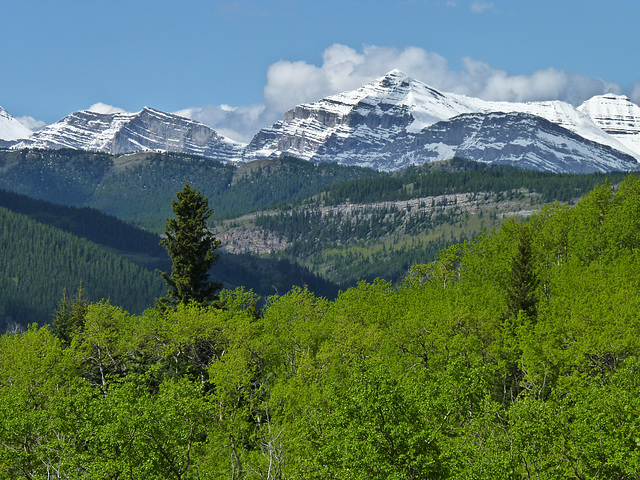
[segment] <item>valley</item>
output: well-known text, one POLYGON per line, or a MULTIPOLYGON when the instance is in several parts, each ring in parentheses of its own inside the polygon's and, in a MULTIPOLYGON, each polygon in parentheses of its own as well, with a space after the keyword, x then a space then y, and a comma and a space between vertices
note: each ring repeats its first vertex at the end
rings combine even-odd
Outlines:
MULTIPOLYGON (((317 294, 329 298, 361 281, 382 278, 399 285, 414 265, 432 262, 444 247, 471 240, 496 228, 508 217, 526 218, 542 206, 556 201, 571 204, 596 185, 606 183, 617 184, 629 174, 623 172, 591 175, 557 174, 468 161, 458 158, 390 172, 326 163, 317 164, 292 158, 265 159, 237 166, 185 154, 148 152, 121 156, 72 150, 0 150, 0 187, 8 192, 0 196, 0 205, 20 215, 106 249, 104 255, 117 255, 129 266, 115 268, 113 282, 127 284, 114 279, 132 269, 143 269, 133 277, 149 279, 143 295, 137 295, 135 306, 122 303, 135 311, 151 305, 162 290, 162 283, 154 269, 166 270, 166 254, 157 244, 167 218, 172 215, 171 201, 186 179, 207 195, 214 210, 212 229, 222 242, 222 256, 210 274, 231 290, 241 285, 253 290, 265 301, 268 296, 304 284, 317 294)), ((71 276, 39 276, 51 283, 46 287, 38 287, 38 292, 49 292, 34 317, 17 307, 5 314, 6 324, 47 323, 64 290, 74 292, 82 282, 89 299, 109 298, 121 302, 102 283, 100 271, 79 272, 71 276)), ((22 287, 12 302, 17 306, 35 295, 22 287)), ((9 285, 14 277, 27 278, 13 266, 2 279, 9 285)), ((24 264, 44 263, 44 259, 26 258, 24 264)))

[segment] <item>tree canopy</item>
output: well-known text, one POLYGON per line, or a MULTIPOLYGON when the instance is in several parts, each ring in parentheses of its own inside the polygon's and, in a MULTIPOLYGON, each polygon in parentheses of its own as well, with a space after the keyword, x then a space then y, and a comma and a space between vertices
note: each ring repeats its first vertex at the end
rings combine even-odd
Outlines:
POLYGON ((193 302, 133 315, 106 302, 88 304, 83 322, 71 331, 71 342, 63 342, 46 327, 0 336, 0 476, 8 478, 61 478, 400 479, 439 478, 462 479, 527 478, 638 479, 640 468, 640 178, 630 178, 618 186, 599 186, 572 208, 557 203, 543 208, 525 224, 509 220, 499 230, 442 251, 435 262, 414 266, 402 286, 379 280, 359 283, 329 302, 300 287, 270 299, 258 315, 255 295, 242 289, 220 291, 221 309, 193 302))

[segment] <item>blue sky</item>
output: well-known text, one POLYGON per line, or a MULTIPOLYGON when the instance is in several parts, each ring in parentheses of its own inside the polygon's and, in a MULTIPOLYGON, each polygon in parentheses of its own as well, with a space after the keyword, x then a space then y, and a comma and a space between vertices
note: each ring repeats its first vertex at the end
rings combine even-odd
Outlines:
POLYGON ((563 100, 577 104, 593 95, 607 92, 624 93, 640 104, 640 3, 636 0, 407 0, 403 1, 355 0, 236 0, 127 0, 91 1, 5 0, 2 4, 0 59, 0 105, 16 118, 49 124, 79 109, 139 111, 144 105, 194 117, 237 139, 246 140, 257 129, 280 118, 287 108, 362 85, 396 67, 438 89, 491 99, 512 100, 563 100))

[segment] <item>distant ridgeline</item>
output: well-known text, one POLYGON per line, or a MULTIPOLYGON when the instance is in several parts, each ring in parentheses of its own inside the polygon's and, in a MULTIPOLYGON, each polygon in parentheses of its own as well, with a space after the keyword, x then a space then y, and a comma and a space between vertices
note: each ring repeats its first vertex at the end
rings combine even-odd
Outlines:
POLYGON ((448 193, 482 191, 493 192, 525 188, 541 194, 545 201, 566 201, 581 195, 606 177, 615 183, 625 175, 614 173, 586 175, 556 174, 466 161, 461 159, 411 167, 392 173, 382 173, 371 169, 343 166, 329 162, 317 164, 291 158, 260 160, 239 166, 185 154, 148 152, 119 156, 64 149, 58 150, 25 150, 18 151, 0 150, 1 188, 59 204, 81 207, 92 207, 120 219, 159 233, 171 211, 171 203, 175 193, 188 181, 202 191, 214 209, 213 219, 229 218, 265 208, 318 200, 314 196, 324 191, 320 197, 323 203, 338 203, 347 199, 352 202, 371 202, 412 198, 444 192, 448 193))
POLYGON ((36 198, 60 204, 82 207, 88 206, 159 233, 167 217, 171 216, 171 202, 186 181, 199 188, 214 208, 214 219, 238 215, 278 203, 297 201, 315 194, 326 186, 345 180, 379 175, 375 171, 356 167, 345 167, 329 163, 317 165, 297 159, 274 159, 237 166, 187 154, 146 152, 120 156, 64 149, 60 150, 40 150, 0 151, 0 187, 36 198))

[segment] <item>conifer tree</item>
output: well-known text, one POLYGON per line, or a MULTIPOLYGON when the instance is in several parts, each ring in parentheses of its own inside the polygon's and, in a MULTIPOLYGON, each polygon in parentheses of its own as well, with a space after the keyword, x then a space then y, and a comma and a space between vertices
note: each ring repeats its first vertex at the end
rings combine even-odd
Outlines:
POLYGON ((54 313, 54 318, 52 324, 54 330, 60 339, 67 344, 71 343, 72 337, 84 328, 85 318, 88 310, 89 302, 85 294, 81 282, 74 298, 70 300, 67 299, 66 289, 63 289, 63 297, 58 306, 58 308, 54 313))
POLYGON ((521 225, 516 232, 516 240, 517 246, 515 255, 512 259, 506 287, 508 315, 517 315, 521 310, 530 318, 534 319, 537 314, 537 303, 538 305, 537 289, 539 282, 535 270, 535 260, 532 246, 530 225, 521 225))
POLYGON ((161 241, 160 245, 166 248, 172 263, 171 274, 158 271, 169 287, 167 295, 157 301, 158 307, 162 309, 193 301, 203 304, 213 304, 217 299, 216 291, 221 288, 221 284, 208 280, 210 268, 219 256, 216 252, 220 242, 210 231, 207 226, 207 221, 213 212, 208 206, 208 198, 204 197, 197 188, 192 188, 188 181, 183 188, 177 194, 177 200, 171 201, 175 218, 168 218, 164 231, 166 238, 161 241))

